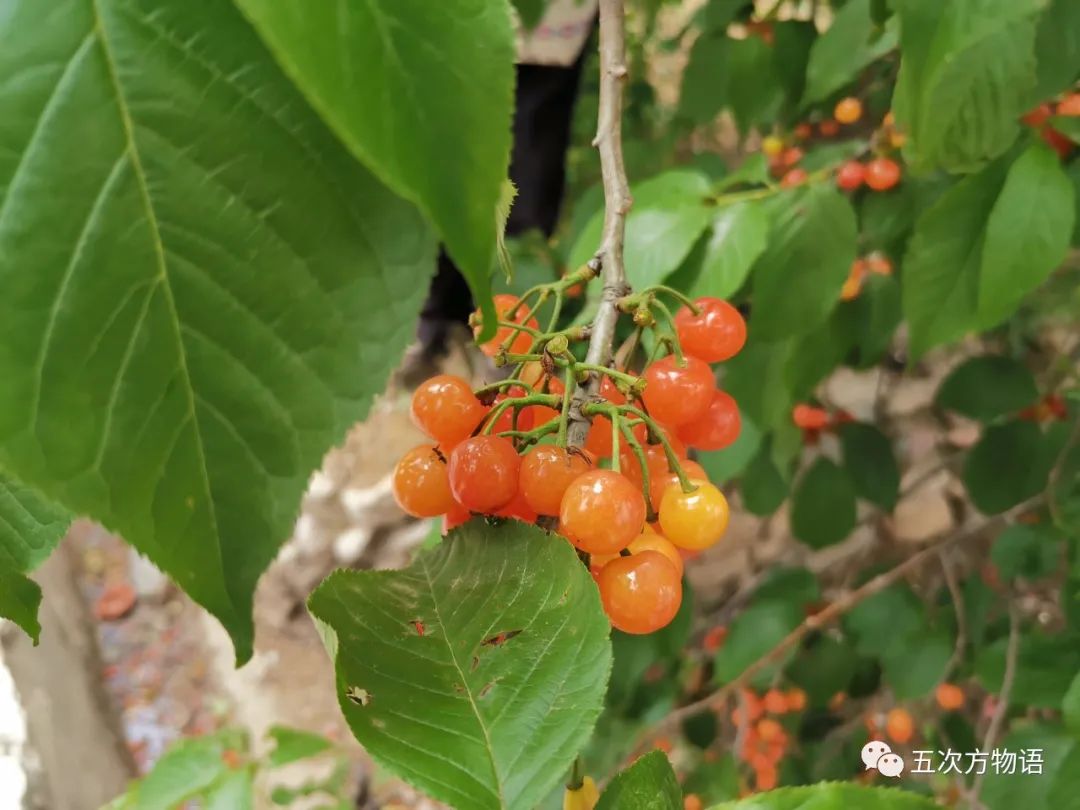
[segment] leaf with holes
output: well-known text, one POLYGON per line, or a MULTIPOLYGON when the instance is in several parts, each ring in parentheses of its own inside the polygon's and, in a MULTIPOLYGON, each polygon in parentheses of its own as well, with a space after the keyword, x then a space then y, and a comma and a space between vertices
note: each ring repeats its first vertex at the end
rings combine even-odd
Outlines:
POLYGON ((435 259, 435 240, 414 208, 392 194, 363 169, 310 109, 230 0, 11 0, 0 15, 0 76, 21 78, 0 87, 0 256, 0 465, 72 513, 89 515, 125 537, 227 626, 243 661, 252 653, 251 599, 256 580, 292 529, 301 494, 324 454, 365 412, 409 341, 435 259))
POLYGON ((512 521, 496 528, 475 519, 454 532, 439 548, 421 554, 408 569, 390 572, 336 572, 312 594, 309 606, 322 628, 335 661, 340 704, 354 734, 374 759, 435 797, 463 810, 535 806, 564 774, 589 735, 600 711, 612 661, 608 621, 602 612, 596 586, 569 544, 536 528, 512 521))
POLYGON ((674 771, 665 753, 657 750, 644 755, 614 777, 600 798, 595 810, 679 810, 683 807, 682 793, 674 771))
POLYGON ((41 629, 37 619, 37 613, 41 598, 40 587, 24 575, 32 571, 48 557, 65 534, 71 518, 64 510, 47 501, 34 491, 0 474, 0 618, 6 618, 16 623, 37 643, 41 629))
POLYGON ((307 0, 233 0, 260 32, 281 65, 349 149, 387 186, 418 205, 432 220, 495 329, 489 278, 496 247, 496 214, 509 164, 514 88, 514 39, 511 8, 508 0, 370 0, 358 3, 311 2, 307 0))

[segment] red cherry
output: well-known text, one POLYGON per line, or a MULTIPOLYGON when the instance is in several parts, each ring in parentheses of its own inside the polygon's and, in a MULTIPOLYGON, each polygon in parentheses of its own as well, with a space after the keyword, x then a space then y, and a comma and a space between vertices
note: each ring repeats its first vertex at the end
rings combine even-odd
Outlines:
POLYGON ((481 435, 464 440, 451 453, 449 463, 449 480, 454 499, 462 506, 472 512, 491 514, 510 503, 518 491, 519 474, 521 461, 511 441, 505 438, 487 435, 481 435))
POLYGON ((531 508, 540 514, 554 516, 558 515, 563 497, 570 484, 590 469, 590 463, 580 455, 570 453, 562 447, 551 445, 539 445, 523 457, 520 475, 520 488, 525 499, 531 508))
MULTIPOLYGON (((520 354, 528 352, 532 345, 533 337, 527 333, 507 327, 498 327, 494 338, 479 346, 485 355, 494 357, 509 338, 514 335, 507 350, 511 353, 520 354)), ((529 309, 529 304, 517 306, 519 299, 514 295, 503 294, 494 296, 494 304, 499 320, 521 324, 534 329, 539 329, 539 324, 535 318, 525 319, 529 309), (516 308, 513 319, 507 317, 507 313, 516 308)), ((483 329, 479 323, 474 328, 474 335, 478 336, 483 329)), ((473 314, 479 319, 480 309, 473 314)))
POLYGON ((839 188, 848 191, 854 191, 863 185, 865 178, 865 167, 856 160, 844 162, 837 171, 836 181, 839 188))
POLYGON ((594 554, 614 554, 627 547, 642 530, 646 516, 646 507, 643 494, 628 478, 611 470, 597 469, 585 473, 573 481, 566 490, 560 505, 560 530, 579 549, 594 554))
POLYGON ((805 170, 800 168, 795 168, 787 172, 780 181, 781 188, 793 188, 805 183, 809 176, 805 170))
POLYGON ((449 511, 454 505, 448 478, 447 463, 437 448, 431 445, 420 445, 407 452, 398 463, 395 469, 392 483, 393 493, 398 504, 405 512, 415 517, 426 518, 442 515, 449 511))
POLYGON ((651 633, 669 624, 677 613, 682 600, 682 585, 674 564, 659 551, 645 550, 628 557, 620 557, 606 564, 597 576, 603 606, 614 627, 624 632, 635 634, 651 633))
POLYGON ((679 436, 684 443, 699 450, 708 451, 720 450, 730 445, 738 438, 741 428, 741 417, 736 401, 724 391, 716 390, 705 414, 697 419, 679 428, 679 436))
POLYGON ((901 170, 899 165, 894 161, 888 158, 876 158, 868 163, 865 168, 865 182, 868 187, 876 191, 886 191, 896 186, 901 178, 901 170))
POLYGON ((712 371, 705 362, 693 356, 685 356, 681 366, 672 354, 654 363, 645 370, 643 376, 647 383, 642 398, 651 415, 665 425, 678 426, 699 418, 708 408, 716 387, 712 371))
POLYGON ((485 408, 474 394, 468 382, 462 378, 454 375, 441 374, 428 379, 418 387, 412 396, 410 414, 414 424, 442 445, 451 447, 470 435, 485 414, 485 408))
POLYGON ((707 363, 723 362, 737 354, 745 345, 747 333, 745 320, 736 308, 726 301, 713 297, 700 297, 693 302, 700 312, 695 316, 689 308, 681 308, 674 319, 681 346, 686 353, 707 363))

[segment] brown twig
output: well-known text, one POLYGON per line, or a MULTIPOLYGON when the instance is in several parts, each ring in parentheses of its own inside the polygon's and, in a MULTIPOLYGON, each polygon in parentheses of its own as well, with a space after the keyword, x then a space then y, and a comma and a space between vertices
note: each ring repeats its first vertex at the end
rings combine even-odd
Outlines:
MULTIPOLYGON (((585 362, 599 367, 610 364, 619 310, 616 302, 628 293, 623 256, 626 216, 632 204, 623 156, 622 137, 623 94, 626 77, 625 17, 624 0, 599 0, 599 44, 601 68, 597 133, 593 143, 600 155, 605 203, 605 214, 601 243, 590 265, 602 271, 603 292, 597 313, 592 324, 592 332, 585 362)), ((591 423, 581 410, 582 405, 598 393, 600 380, 596 373, 592 373, 575 394, 569 412, 568 445, 577 448, 584 444, 591 423)))
POLYGON ((954 572, 944 551, 939 551, 939 558, 944 578, 953 603, 957 625, 957 633, 955 642, 954 651, 946 668, 945 678, 948 678, 955 669, 962 662, 967 640, 966 621, 962 594, 954 572))
POLYGON ((769 651, 746 668, 739 676, 707 696, 672 711, 649 730, 649 735, 655 735, 659 730, 676 726, 683 721, 726 700, 733 691, 743 686, 760 671, 779 661, 791 650, 797 647, 810 633, 823 629, 862 602, 888 588, 947 548, 981 535, 992 528, 1006 523, 1013 517, 1024 512, 1042 499, 1041 495, 1026 501, 1003 514, 983 521, 963 532, 947 536, 915 554, 888 571, 875 577, 856 589, 847 593, 819 612, 810 616, 769 651))
MULTIPOLYGON (((984 752, 990 752, 996 744, 1002 730, 1008 711, 1010 697, 1015 678, 1019 651, 1020 631, 1020 620, 1019 611, 1014 603, 1010 603, 1009 613, 1010 621, 1010 631, 1006 650, 1005 667, 1002 684, 991 720, 984 737, 981 749, 984 752)), ((985 772, 976 775, 970 795, 970 803, 973 808, 982 807, 979 797, 985 776, 985 772)))

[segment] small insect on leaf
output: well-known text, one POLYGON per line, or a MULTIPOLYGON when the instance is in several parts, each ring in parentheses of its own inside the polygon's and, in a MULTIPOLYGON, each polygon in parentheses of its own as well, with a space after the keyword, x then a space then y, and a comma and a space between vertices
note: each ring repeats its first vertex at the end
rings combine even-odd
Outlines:
POLYGON ((498 646, 515 637, 523 631, 519 629, 500 633, 487 639, 482 642, 482 646, 498 646))
POLYGON ((365 707, 370 703, 371 695, 367 690, 354 686, 349 686, 346 691, 346 696, 349 701, 357 705, 365 707))
POLYGON ((417 635, 423 637, 425 634, 425 626, 423 622, 419 620, 414 620, 412 624, 416 631, 417 635))

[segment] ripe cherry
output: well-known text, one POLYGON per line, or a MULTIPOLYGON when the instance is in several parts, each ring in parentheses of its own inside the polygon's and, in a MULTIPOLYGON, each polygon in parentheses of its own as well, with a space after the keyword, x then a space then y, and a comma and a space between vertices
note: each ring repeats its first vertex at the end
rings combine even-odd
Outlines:
POLYGON ((741 430, 741 416, 736 401, 724 391, 716 390, 706 412, 699 418, 680 427, 678 435, 685 444, 699 450, 709 451, 720 450, 731 445, 738 437, 741 430))
POLYGON ((863 185, 865 178, 865 167, 860 162, 852 160, 842 164, 837 171, 836 180, 838 187, 847 191, 854 191, 863 185))
POLYGON ((519 490, 508 504, 494 513, 497 517, 512 518, 527 523, 535 523, 538 517, 538 514, 527 501, 521 491, 519 490))
POLYGON ((616 553, 627 547, 642 530, 646 516, 646 506, 643 495, 628 478, 611 470, 597 469, 582 474, 567 487, 560 505, 560 531, 578 548, 591 554, 609 554, 616 553))
POLYGON ((886 720, 886 734, 895 742, 902 745, 907 743, 913 738, 915 730, 914 720, 909 712, 902 708, 894 708, 887 713, 886 720))
POLYGON ((442 533, 444 536, 457 527, 467 522, 472 516, 470 512, 455 501, 445 514, 443 520, 443 528, 442 533))
MULTIPOLYGON (((763 704, 766 711, 771 714, 785 714, 788 710, 788 704, 786 694, 776 689, 770 689, 765 694, 763 698, 763 704)), ((762 733, 762 737, 766 736, 762 733)))
POLYGON ((1060 116, 1075 117, 1080 116, 1080 93, 1073 93, 1068 95, 1058 103, 1056 110, 1056 114, 1060 116))
POLYGON ((747 331, 745 320, 736 308, 726 301, 713 297, 700 297, 693 302, 700 312, 696 315, 687 307, 680 308, 675 318, 676 329, 683 351, 707 363, 723 362, 737 354, 745 346, 747 331))
POLYGON ((805 709, 808 701, 806 692, 800 688, 795 688, 788 691, 786 696, 788 709, 792 712, 799 712, 805 709))
POLYGON ((805 183, 809 176, 805 170, 800 168, 796 168, 786 172, 779 183, 782 188, 793 188, 805 183))
POLYGON ((660 526, 664 535, 678 547, 690 550, 702 550, 711 546, 720 540, 727 528, 730 513, 726 498, 715 486, 705 480, 697 479, 692 482, 698 486, 694 492, 686 493, 677 485, 669 486, 662 496, 659 509, 660 526))
POLYGON ((795 126, 793 133, 798 140, 803 141, 810 139, 813 134, 813 128, 809 123, 801 122, 795 126))
POLYGON ((668 558, 656 551, 647 550, 627 557, 620 557, 605 565, 598 575, 599 590, 604 609, 615 628, 630 634, 644 634, 656 631, 670 623, 677 613, 682 600, 682 583, 675 567, 668 558))
MULTIPOLYGON (((678 548, 663 536, 655 532, 647 523, 640 535, 630 543, 626 550, 632 555, 647 551, 655 551, 668 558, 675 567, 679 577, 682 577, 684 569, 684 561, 678 548)), ((592 568, 599 569, 614 560, 620 558, 620 553, 610 555, 592 555, 590 562, 592 568)))
POLYGON ((642 398, 651 415, 665 425, 678 426, 699 418, 708 408, 716 387, 712 371, 705 362, 693 356, 685 356, 682 366, 672 354, 654 363, 645 370, 643 376, 647 383, 642 398))
POLYGON ((449 483, 446 461, 434 445, 420 445, 407 452, 399 461, 394 472, 392 487, 396 501, 405 512, 415 517, 428 518, 445 514, 455 506, 449 483))
POLYGON ((842 301, 851 301, 858 297, 861 292, 863 283, 867 272, 867 263, 862 259, 856 259, 850 268, 849 275, 841 289, 840 297, 842 301))
POLYGON ((855 123, 862 118, 863 110, 863 106, 860 100, 854 97, 848 97, 839 101, 834 108, 834 119, 841 124, 849 125, 855 123))
POLYGON ((964 690, 959 686, 949 683, 943 683, 938 685, 935 691, 935 697, 938 704, 944 711, 955 711, 963 707, 965 700, 964 690))
POLYGON ((530 507, 541 515, 558 516, 563 496, 572 482, 589 470, 590 464, 585 458, 554 445, 539 445, 523 457, 520 475, 520 489, 530 507))
POLYGON ((1053 110, 1050 104, 1043 103, 1022 116, 1021 121, 1025 124, 1032 127, 1038 128, 1044 125, 1053 114, 1053 110))
POLYGON ((483 435, 464 440, 451 453, 449 463, 449 480, 453 497, 465 508, 473 512, 491 514, 510 503, 518 491, 519 475, 521 461, 511 441, 502 437, 483 435))
POLYGON ((876 191, 885 191, 891 189, 897 185, 901 178, 901 170, 899 165, 894 161, 888 158, 876 158, 868 163, 865 168, 865 182, 868 187, 876 191))
POLYGON ((839 133, 840 127, 839 123, 832 119, 828 119, 821 121, 818 128, 821 135, 825 137, 834 137, 839 133))
MULTIPOLYGON (((532 345, 533 339, 528 333, 515 330, 507 326, 498 328, 494 337, 479 346, 485 355, 494 357, 509 338, 514 335, 507 350, 511 353, 520 354, 528 352, 532 345)), ((507 294, 494 295, 494 304, 499 320, 508 321, 535 329, 539 329, 539 322, 534 318, 525 319, 528 312, 528 305, 517 306, 519 299, 515 296, 507 294), (517 308, 513 318, 508 318, 506 314, 516 307, 517 308)), ((477 324, 474 328, 474 335, 478 336, 483 329, 479 322, 480 310, 476 311, 477 324)))
MULTIPOLYGON (((650 499, 654 510, 658 510, 664 494, 672 486, 681 487, 680 479, 676 473, 669 471, 665 460, 663 471, 651 477, 650 482, 650 499)), ((707 480, 707 473, 697 462, 690 460, 681 460, 680 463, 686 476, 691 480, 707 480)))
POLYGON ((828 412, 823 409, 805 404, 798 404, 793 408, 792 415, 793 423, 798 427, 805 430, 820 430, 825 428, 829 425, 830 419, 828 412))
POLYGON ((455 375, 441 374, 428 379, 417 388, 412 397, 410 415, 415 425, 445 447, 452 447, 472 433, 486 412, 484 405, 477 399, 467 381, 455 375))

